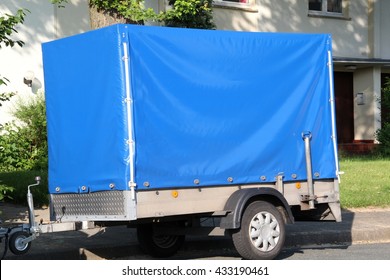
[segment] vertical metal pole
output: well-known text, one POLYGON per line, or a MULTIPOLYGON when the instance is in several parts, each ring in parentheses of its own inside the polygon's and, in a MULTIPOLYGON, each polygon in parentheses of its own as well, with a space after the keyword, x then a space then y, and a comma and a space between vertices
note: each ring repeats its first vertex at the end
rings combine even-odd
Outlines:
POLYGON ((333 71, 332 56, 331 51, 328 51, 328 69, 329 81, 330 93, 330 97, 329 101, 331 106, 331 112, 332 138, 334 155, 335 159, 335 165, 336 169, 335 172, 339 182, 341 182, 340 179, 340 175, 338 157, 337 143, 336 130, 336 126, 335 105, 334 85, 333 76, 333 71))
POLYGON ((135 143, 133 138, 132 115, 132 104, 131 93, 130 76, 129 61, 128 63, 129 57, 127 42, 123 42, 123 47, 124 55, 123 59, 125 62, 125 85, 126 95, 127 113, 128 135, 129 154, 130 166, 130 180, 127 185, 130 187, 132 200, 135 200, 135 186, 136 186, 135 182, 134 165, 135 147, 135 143))
POLYGON ((35 214, 34 207, 33 196, 30 190, 30 188, 34 186, 38 186, 40 183, 41 179, 38 175, 35 179, 36 181, 36 183, 28 186, 27 198, 29 215, 29 225, 31 232, 35 233, 36 231, 37 233, 37 225, 35 221, 35 214))
POLYGON ((309 195, 309 208, 311 209, 315 209, 314 200, 314 187, 312 173, 311 149, 310 142, 312 137, 311 132, 303 132, 302 135, 305 145, 306 168, 307 170, 307 180, 309 195))

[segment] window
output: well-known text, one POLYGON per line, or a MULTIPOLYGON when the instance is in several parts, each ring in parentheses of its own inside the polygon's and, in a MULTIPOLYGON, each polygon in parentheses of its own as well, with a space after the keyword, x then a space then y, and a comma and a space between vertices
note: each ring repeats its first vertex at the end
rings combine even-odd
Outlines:
POLYGON ((309 0, 309 13, 315 12, 313 13, 318 14, 325 14, 332 13, 341 14, 343 13, 343 9, 342 0, 309 0))
POLYGON ((348 20, 352 19, 348 17, 349 4, 350 0, 308 0, 308 15, 312 17, 327 17, 348 20))
POLYGON ((223 0, 219 1, 213 1, 216 2, 232 2, 241 3, 248 4, 249 2, 249 0, 223 0))
POLYGON ((244 3, 249 3, 249 0, 223 0, 220 2, 229 2, 244 3))
POLYGON ((248 11, 253 11, 253 12, 257 11, 255 0, 214 0, 212 4, 216 7, 229 8, 238 9, 242 9, 248 11))

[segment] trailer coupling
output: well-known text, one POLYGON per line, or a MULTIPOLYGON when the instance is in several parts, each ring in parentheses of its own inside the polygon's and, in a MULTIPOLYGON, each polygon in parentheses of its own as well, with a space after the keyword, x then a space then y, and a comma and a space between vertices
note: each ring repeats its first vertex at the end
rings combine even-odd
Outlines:
POLYGON ((9 249, 14 255, 22 255, 27 253, 31 246, 31 242, 37 238, 42 233, 46 233, 77 230, 85 229, 94 227, 94 222, 80 222, 52 223, 44 224, 41 222, 35 222, 35 216, 33 196, 31 192, 31 188, 40 185, 41 179, 38 175, 35 179, 36 183, 32 184, 27 187, 28 191, 27 192, 28 214, 29 223, 10 227, 4 227, 0 226, 0 243, 4 242, 4 250, 1 259, 4 259, 9 249))

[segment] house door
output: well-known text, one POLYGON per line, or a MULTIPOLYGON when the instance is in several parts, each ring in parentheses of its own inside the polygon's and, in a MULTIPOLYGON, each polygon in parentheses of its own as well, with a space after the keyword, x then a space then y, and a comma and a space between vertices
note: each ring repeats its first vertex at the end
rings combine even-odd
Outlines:
POLYGON ((354 100, 353 91, 353 72, 334 72, 334 85, 336 109, 336 120, 338 139, 338 143, 352 143, 354 139, 354 123, 353 104, 354 100))

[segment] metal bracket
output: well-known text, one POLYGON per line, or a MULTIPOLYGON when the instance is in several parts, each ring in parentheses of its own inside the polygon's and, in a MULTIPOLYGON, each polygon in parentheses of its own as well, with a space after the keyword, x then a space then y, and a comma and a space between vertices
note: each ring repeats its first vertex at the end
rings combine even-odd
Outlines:
POLYGON ((316 200, 317 198, 317 196, 315 195, 301 195, 301 201, 304 202, 309 202, 313 200, 316 200))
POLYGON ((304 141, 305 147, 306 168, 307 170, 307 180, 309 195, 308 193, 309 201, 308 199, 310 209, 315 209, 315 203, 314 205, 315 200, 314 193, 314 188, 312 171, 312 167, 311 150, 310 142, 312 138, 312 133, 309 131, 306 131, 302 132, 302 137, 304 141))
POLYGON ((282 194, 284 194, 284 186, 283 179, 284 175, 283 173, 279 173, 277 176, 276 185, 278 191, 282 194))

